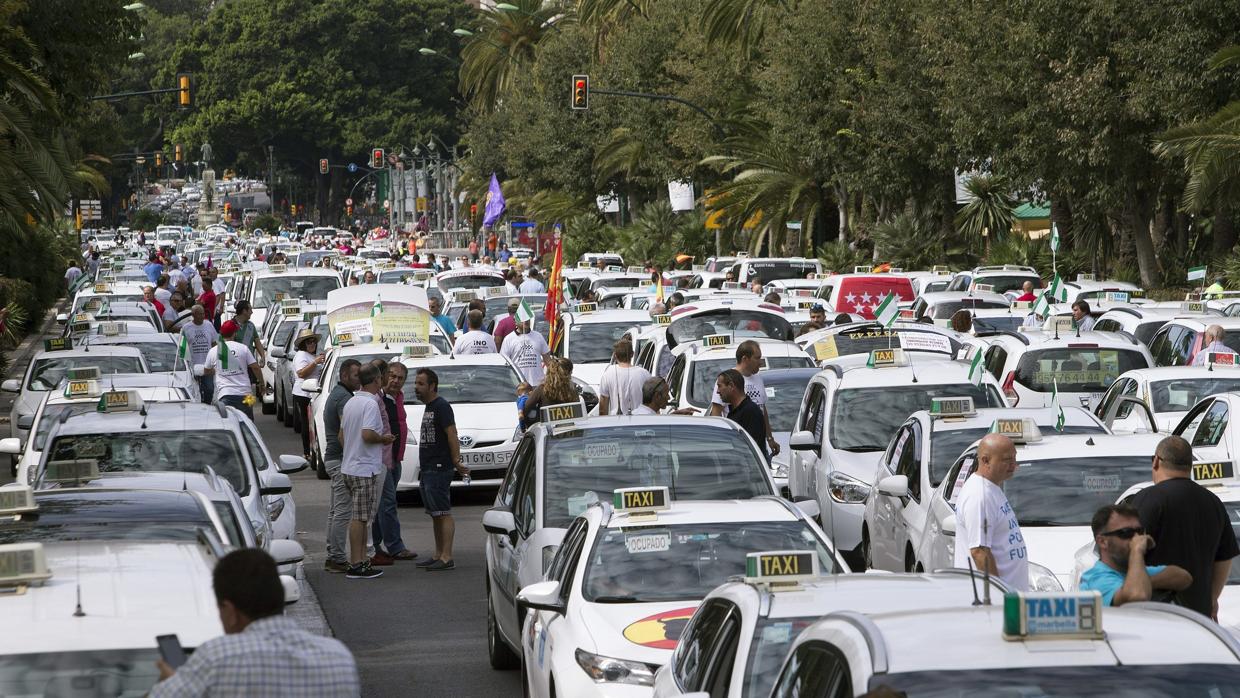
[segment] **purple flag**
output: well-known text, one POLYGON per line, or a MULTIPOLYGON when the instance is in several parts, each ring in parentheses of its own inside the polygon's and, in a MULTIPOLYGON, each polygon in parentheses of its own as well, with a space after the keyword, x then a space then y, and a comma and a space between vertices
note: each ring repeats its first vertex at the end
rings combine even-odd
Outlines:
POLYGON ((489 190, 485 200, 485 205, 483 225, 487 227, 493 226, 502 216, 506 209, 506 203, 496 176, 493 172, 490 182, 489 190))

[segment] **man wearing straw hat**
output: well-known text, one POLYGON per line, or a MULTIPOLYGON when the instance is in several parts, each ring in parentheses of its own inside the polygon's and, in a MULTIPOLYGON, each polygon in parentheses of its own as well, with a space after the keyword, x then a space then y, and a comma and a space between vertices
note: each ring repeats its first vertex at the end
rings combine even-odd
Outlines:
POLYGON ((298 416, 302 423, 301 437, 305 459, 310 460, 309 425, 311 417, 309 413, 310 395, 302 389, 303 381, 309 379, 319 379, 325 359, 325 355, 318 354, 318 335, 312 330, 307 328, 300 331, 294 342, 296 352, 293 359, 292 368, 294 375, 292 392, 298 416))

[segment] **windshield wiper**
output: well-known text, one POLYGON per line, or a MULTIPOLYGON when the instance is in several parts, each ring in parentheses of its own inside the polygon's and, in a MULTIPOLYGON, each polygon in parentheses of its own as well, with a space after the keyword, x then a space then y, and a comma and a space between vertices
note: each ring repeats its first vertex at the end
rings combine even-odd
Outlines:
POLYGON ((1048 520, 1029 519, 1029 520, 1022 519, 1018 522, 1022 526, 1041 526, 1045 527, 1066 526, 1083 526, 1089 524, 1082 524, 1048 520))
POLYGON ((603 596, 598 596, 592 599, 592 602, 599 603, 633 603, 641 601, 636 595, 605 595, 603 596))
POLYGON ((862 445, 860 446, 854 446, 840 447, 839 450, 856 453, 863 452, 883 451, 883 447, 874 445, 862 445))

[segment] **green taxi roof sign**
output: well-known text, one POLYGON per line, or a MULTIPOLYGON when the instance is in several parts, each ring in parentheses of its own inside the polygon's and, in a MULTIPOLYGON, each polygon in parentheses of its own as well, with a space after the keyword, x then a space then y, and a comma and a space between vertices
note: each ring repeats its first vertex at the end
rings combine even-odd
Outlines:
POLYGON ((908 365, 907 357, 903 349, 897 348, 892 348, 888 349, 876 349, 871 351, 866 365, 871 368, 899 367, 908 365))
POLYGON ((44 482, 59 483, 79 483, 99 479, 100 473, 98 466, 98 460, 93 458, 85 459, 59 460, 49 461, 45 467, 43 477, 44 482))
POLYGON ((973 399, 969 397, 938 397, 932 399, 930 412, 931 416, 943 418, 948 417, 965 417, 977 415, 973 399))
POLYGON ((111 413, 140 411, 143 406, 143 402, 138 392, 133 390, 127 391, 110 391, 102 393, 95 411, 102 413, 111 413))
POLYGON ((11 486, 0 488, 0 516, 9 516, 36 511, 38 507, 35 501, 32 488, 27 485, 11 486))
POLYGON ((622 512, 631 514, 652 513, 669 509, 671 505, 668 486, 657 486, 655 487, 637 487, 616 489, 613 493, 613 507, 616 512, 622 512))
POLYGON ((1082 592, 1008 592, 1004 598, 1003 638, 1010 641, 1082 639, 1099 640, 1104 638, 1102 622, 1102 595, 1096 591, 1082 592))
POLYGON ((746 557, 745 581, 750 583, 775 584, 790 584, 818 577, 820 573, 818 556, 814 550, 780 550, 749 553, 746 557))
POLYGON ((1193 480, 1203 485, 1224 483, 1235 479, 1235 465, 1233 461, 1213 461, 1209 462, 1197 462, 1192 464, 1191 476, 1193 480))
POLYGON ((25 584, 39 585, 51 578, 52 574, 48 568, 42 544, 37 542, 28 542, 0 545, 0 586, 13 586, 25 584))

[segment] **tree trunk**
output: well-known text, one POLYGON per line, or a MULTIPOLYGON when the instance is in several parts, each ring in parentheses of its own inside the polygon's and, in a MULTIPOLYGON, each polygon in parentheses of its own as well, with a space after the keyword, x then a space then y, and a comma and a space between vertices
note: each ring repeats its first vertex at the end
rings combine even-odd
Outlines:
POLYGON ((1134 190, 1129 192, 1127 208, 1119 219, 1127 230, 1135 247, 1141 281, 1144 288, 1152 288, 1159 282, 1161 275, 1150 230, 1149 206, 1147 200, 1134 190))
POLYGON ((1071 206, 1066 196, 1051 192, 1050 215, 1053 227, 1058 230, 1060 238, 1060 255, 1071 248, 1072 226, 1072 211, 1071 206))
MULTIPOLYGON (((955 171, 949 171, 946 176, 941 179, 942 186, 939 191, 941 199, 940 203, 941 209, 940 223, 941 233, 944 239, 951 239, 956 232, 955 225, 956 202, 955 195, 955 171)), ((1003 236, 1007 235, 1010 231, 1002 231, 1003 236)))
POLYGON ((1213 225, 1213 251, 1212 258, 1220 261, 1229 254, 1236 243, 1237 235, 1234 219, 1230 211, 1224 210, 1215 214, 1213 225))
POLYGON ((838 240, 842 243, 847 241, 851 223, 849 204, 849 193, 846 187, 842 184, 837 183, 834 187, 834 191, 837 203, 839 221, 838 240))

